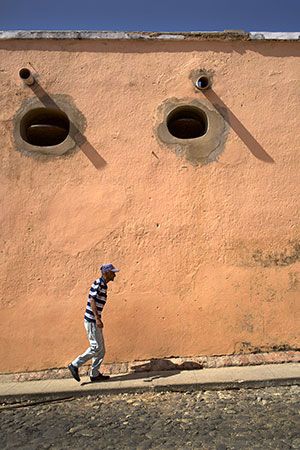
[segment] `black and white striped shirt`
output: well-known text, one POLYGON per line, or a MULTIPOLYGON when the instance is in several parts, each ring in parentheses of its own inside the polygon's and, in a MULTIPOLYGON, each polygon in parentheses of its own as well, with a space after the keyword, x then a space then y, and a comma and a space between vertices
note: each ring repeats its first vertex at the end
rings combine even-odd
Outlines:
POLYGON ((107 285, 105 279, 102 277, 96 280, 93 284, 90 289, 87 305, 85 313, 84 319, 90 322, 96 323, 95 317, 91 307, 90 300, 92 297, 95 301, 98 312, 100 319, 102 311, 107 299, 107 285))

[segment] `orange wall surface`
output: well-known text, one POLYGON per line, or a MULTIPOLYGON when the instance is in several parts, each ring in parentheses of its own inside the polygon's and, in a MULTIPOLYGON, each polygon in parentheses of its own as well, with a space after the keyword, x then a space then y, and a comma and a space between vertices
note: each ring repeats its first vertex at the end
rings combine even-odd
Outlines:
POLYGON ((221 355, 262 350, 300 347, 300 286, 299 171, 300 55, 298 42, 231 41, 148 41, 4 40, 0 44, 1 233, 0 332, 0 369, 2 373, 63 367, 88 347, 83 317, 90 286, 98 276, 100 264, 112 262, 120 271, 114 282, 109 284, 108 300, 103 312, 104 332, 107 351, 105 362, 116 362, 175 356, 221 355), (47 95, 68 95, 86 119, 85 135, 89 151, 93 149, 104 164, 95 168, 88 151, 78 150, 68 156, 39 158, 24 154, 16 148, 13 135, 15 115, 24 101, 36 95, 30 87, 24 85, 17 74, 22 67, 30 68, 47 95), (217 160, 205 165, 195 165, 177 156, 157 136, 160 105, 172 98, 201 100, 208 108, 222 111, 230 128, 225 147, 217 160), (212 89, 203 92, 195 89, 189 74, 197 68, 213 72, 212 89))

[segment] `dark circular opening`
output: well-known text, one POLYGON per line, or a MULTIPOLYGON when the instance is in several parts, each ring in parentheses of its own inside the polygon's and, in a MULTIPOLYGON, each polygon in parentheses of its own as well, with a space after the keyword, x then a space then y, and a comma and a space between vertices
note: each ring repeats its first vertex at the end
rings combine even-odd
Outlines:
POLYGON ((202 136, 206 133, 207 129, 207 119, 206 115, 203 111, 198 108, 191 106, 183 106, 177 108, 170 113, 167 119, 167 126, 170 133, 175 137, 181 139, 192 139, 197 138, 202 136))
POLYGON ((24 68, 20 70, 19 73, 20 78, 26 80, 24 79, 28 79, 30 76, 30 70, 26 68, 24 68))
POLYGON ((20 125, 20 133, 23 140, 32 145, 39 146, 54 146, 63 142, 68 135, 70 126, 69 120, 66 114, 62 111, 52 108, 37 108, 29 111, 22 119, 20 125))
POLYGON ((209 85, 209 78, 206 76, 202 76, 198 79, 197 83, 197 87, 201 89, 206 89, 209 85))

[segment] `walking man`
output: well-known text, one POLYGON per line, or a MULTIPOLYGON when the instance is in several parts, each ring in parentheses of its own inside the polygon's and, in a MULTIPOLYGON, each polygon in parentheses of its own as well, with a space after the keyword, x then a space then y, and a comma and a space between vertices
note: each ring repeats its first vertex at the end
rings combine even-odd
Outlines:
POLYGON ((76 381, 80 381, 78 370, 84 363, 91 359, 92 359, 92 363, 90 375, 90 380, 93 382, 103 381, 109 379, 109 376, 107 376, 100 374, 99 369, 105 354, 105 348, 103 334, 103 323, 101 319, 101 314, 107 299, 107 284, 115 278, 116 274, 119 270, 115 268, 112 264, 105 264, 101 266, 102 276, 95 281, 91 287, 88 298, 84 319, 84 323, 87 333, 90 345, 90 347, 81 355, 68 365, 69 370, 76 381))

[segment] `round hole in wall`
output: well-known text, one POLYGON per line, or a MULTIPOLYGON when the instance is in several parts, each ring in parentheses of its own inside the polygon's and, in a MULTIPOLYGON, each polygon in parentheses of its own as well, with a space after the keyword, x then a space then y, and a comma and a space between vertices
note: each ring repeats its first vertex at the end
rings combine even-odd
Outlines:
POLYGON ((20 133, 23 140, 32 145, 44 147, 47 146, 54 146, 63 142, 68 135, 70 126, 69 120, 66 114, 61 110, 53 108, 37 108, 29 111, 22 119, 20 123, 20 133))
POLYGON ((208 77, 204 75, 199 78, 198 79, 196 84, 197 88, 203 90, 208 88, 210 84, 210 81, 208 77))
POLYGON ((21 79, 26 80, 30 77, 31 73, 29 69, 25 68, 23 68, 19 71, 19 75, 21 79))
POLYGON ((207 126, 208 126, 206 114, 200 109, 196 107, 189 105, 184 105, 186 106, 181 106, 172 111, 168 116, 167 121, 167 127, 170 133, 175 137, 181 139, 194 139, 203 136, 207 131, 207 126))

